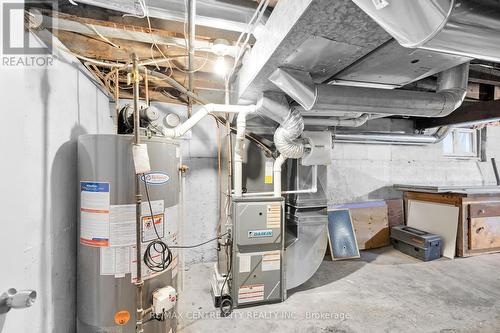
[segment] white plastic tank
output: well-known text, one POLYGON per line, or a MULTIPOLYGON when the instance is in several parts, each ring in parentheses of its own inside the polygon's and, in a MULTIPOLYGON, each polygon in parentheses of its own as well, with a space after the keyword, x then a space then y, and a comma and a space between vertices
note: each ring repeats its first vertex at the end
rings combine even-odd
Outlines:
MULTIPOLYGON (((135 176, 132 157, 132 147, 133 137, 128 135, 82 135, 78 139, 79 201, 78 255, 77 262, 77 333, 136 333, 136 287, 133 283, 136 271, 135 256, 136 219, 135 214, 135 176)), ((169 245, 177 244, 179 213, 179 179, 180 153, 178 143, 167 139, 145 137, 140 140, 147 145, 151 168, 151 172, 140 178, 142 197, 142 247, 143 251, 151 240, 157 238, 156 233, 169 245), (146 182, 153 210, 154 225, 151 221, 151 216, 145 190, 146 182)), ((173 250, 173 261, 168 269, 158 274, 151 271, 143 263, 144 295, 143 303, 145 309, 151 306, 153 290, 169 286, 177 288, 177 252, 173 250)), ((174 319, 162 321, 152 320, 144 324, 144 333, 175 332, 176 324, 174 319)))

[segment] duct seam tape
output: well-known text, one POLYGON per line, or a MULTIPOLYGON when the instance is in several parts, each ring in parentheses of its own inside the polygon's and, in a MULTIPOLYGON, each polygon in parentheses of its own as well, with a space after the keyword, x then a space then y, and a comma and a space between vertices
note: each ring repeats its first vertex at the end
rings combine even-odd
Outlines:
POLYGON ((389 5, 389 2, 386 0, 372 0, 372 1, 374 5, 377 10, 380 10, 384 8, 389 5))

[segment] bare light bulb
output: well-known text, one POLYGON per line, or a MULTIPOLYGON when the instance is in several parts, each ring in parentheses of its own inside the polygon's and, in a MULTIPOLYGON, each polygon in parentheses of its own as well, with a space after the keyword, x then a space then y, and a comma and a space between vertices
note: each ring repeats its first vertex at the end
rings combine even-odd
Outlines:
POLYGON ((224 77, 227 73, 228 70, 226 62, 224 56, 219 56, 216 61, 214 67, 214 71, 219 75, 224 77))

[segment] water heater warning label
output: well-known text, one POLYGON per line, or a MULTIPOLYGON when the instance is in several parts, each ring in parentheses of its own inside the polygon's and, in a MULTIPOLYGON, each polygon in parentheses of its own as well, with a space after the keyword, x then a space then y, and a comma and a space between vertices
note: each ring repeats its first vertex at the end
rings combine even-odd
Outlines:
POLYGON ((164 235, 164 214, 158 214, 153 216, 154 220, 153 222, 151 216, 142 216, 142 223, 143 224, 142 231, 142 242, 149 242, 154 240, 158 238, 158 236, 163 239, 164 235))
POLYGON ((109 226, 110 204, 110 187, 109 183, 97 182, 81 182, 80 205, 80 242, 86 245, 100 247, 105 247, 109 246, 109 226))
POLYGON ((164 200, 156 200, 151 202, 151 208, 148 202, 143 202, 141 206, 142 224, 142 242, 144 243, 152 241, 158 238, 158 237, 163 238, 165 233, 164 222, 164 200), (150 207, 152 210, 151 212, 150 207))

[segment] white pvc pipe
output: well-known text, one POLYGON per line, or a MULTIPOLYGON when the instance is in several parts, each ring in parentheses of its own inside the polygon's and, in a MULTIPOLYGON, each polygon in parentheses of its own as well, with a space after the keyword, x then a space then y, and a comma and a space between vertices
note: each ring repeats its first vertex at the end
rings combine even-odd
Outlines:
POLYGON ((282 166, 286 160, 287 158, 282 155, 280 155, 275 161, 274 165, 273 166, 273 173, 274 193, 274 197, 281 197, 282 193, 281 184, 281 176, 282 166))
POLYGON ((246 120, 247 114, 256 110, 246 110, 239 113, 237 117, 237 129, 235 146, 234 161, 234 194, 237 198, 242 196, 242 182, 243 174, 242 176, 243 153, 245 145, 246 120))
POLYGON ((199 121, 209 114, 212 113, 234 113, 247 112, 245 113, 253 112, 257 109, 256 105, 236 105, 214 104, 206 104, 199 110, 183 123, 174 128, 167 128, 163 130, 163 134, 167 137, 172 138, 177 138, 183 135, 196 125, 199 121))
POLYGON ((215 104, 206 104, 183 123, 172 129, 165 128, 162 133, 167 137, 172 138, 177 138, 183 135, 192 128, 207 115, 211 113, 238 113, 237 122, 237 129, 235 149, 234 181, 234 195, 238 197, 242 197, 242 173, 243 155, 246 126, 246 118, 248 114, 257 111, 257 105, 237 105, 215 104))

